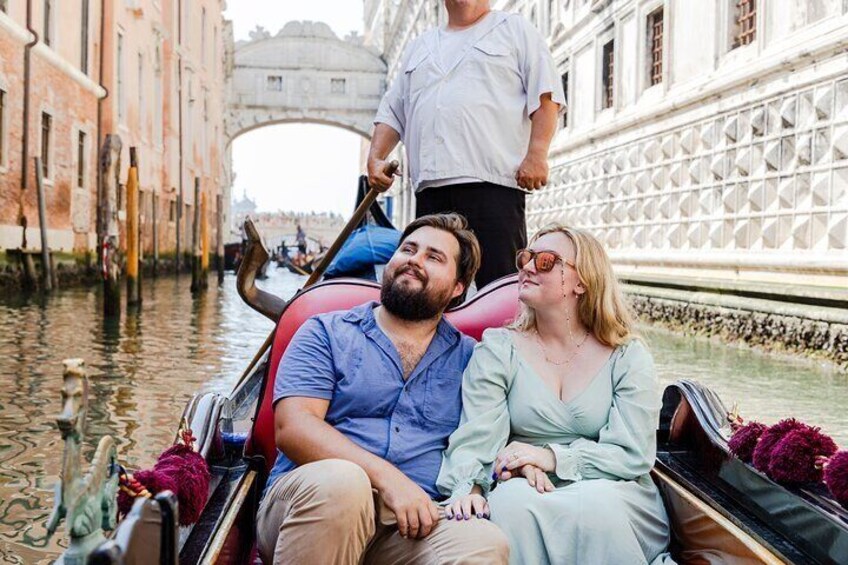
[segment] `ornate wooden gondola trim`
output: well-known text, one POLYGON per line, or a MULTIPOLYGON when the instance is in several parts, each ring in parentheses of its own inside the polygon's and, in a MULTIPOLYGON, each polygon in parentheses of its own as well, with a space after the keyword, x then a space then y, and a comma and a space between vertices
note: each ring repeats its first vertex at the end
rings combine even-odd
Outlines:
POLYGON ((219 520, 219 524, 199 562, 202 565, 212 565, 216 563, 230 533, 251 491, 257 476, 256 471, 251 470, 246 473, 235 495, 231 500, 223 517, 219 520))
POLYGON ((679 497, 716 524, 720 528, 732 536, 766 565, 781 565, 785 562, 757 540, 739 527, 725 516, 694 495, 662 471, 655 467, 652 471, 652 475, 663 485, 673 490, 675 495, 679 497))

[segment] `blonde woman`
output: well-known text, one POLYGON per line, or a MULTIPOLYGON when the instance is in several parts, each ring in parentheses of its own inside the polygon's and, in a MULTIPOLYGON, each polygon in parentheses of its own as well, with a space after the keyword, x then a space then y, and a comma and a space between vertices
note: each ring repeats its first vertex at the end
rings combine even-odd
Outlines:
POLYGON ((582 231, 556 225, 535 236, 529 248, 518 253, 520 315, 510 328, 486 330, 463 376, 463 411, 460 427, 451 435, 438 480, 439 489, 448 496, 446 518, 464 521, 490 517, 509 537, 512 564, 575 563, 645 563, 663 560, 669 537, 667 516, 658 492, 649 475, 655 459, 655 433, 660 401, 651 354, 633 332, 633 323, 605 252, 597 239, 582 231))

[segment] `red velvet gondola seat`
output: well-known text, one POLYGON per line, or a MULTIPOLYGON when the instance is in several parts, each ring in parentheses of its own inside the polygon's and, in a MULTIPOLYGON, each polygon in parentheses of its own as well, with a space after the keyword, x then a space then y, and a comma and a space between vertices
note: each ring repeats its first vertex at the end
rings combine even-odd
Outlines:
MULTIPOLYGON (((323 313, 348 309, 371 300, 379 300, 380 288, 376 283, 358 280, 336 280, 317 285, 295 297, 282 314, 278 324, 270 357, 269 365, 252 430, 245 446, 245 456, 252 460, 261 462, 266 472, 270 471, 277 454, 274 437, 273 393, 274 380, 281 357, 297 329, 311 316, 323 313)), ((511 276, 496 281, 485 287, 469 301, 448 313, 447 317, 459 330, 479 341, 484 330, 490 327, 500 327, 514 318, 517 311, 517 277, 511 276)))

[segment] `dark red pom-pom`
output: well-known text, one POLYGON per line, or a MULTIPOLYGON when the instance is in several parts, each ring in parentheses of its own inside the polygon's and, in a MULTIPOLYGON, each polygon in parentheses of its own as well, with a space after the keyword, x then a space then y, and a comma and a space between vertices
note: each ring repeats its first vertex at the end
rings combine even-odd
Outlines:
POLYGON ((760 422, 752 421, 736 430, 728 443, 729 448, 732 453, 741 460, 746 463, 750 463, 755 448, 760 437, 768 427, 760 422))
POLYGON ((822 470, 816 464, 819 457, 830 457, 839 449, 832 438, 822 433, 819 428, 803 425, 785 434, 777 443, 772 450, 768 471, 769 476, 778 482, 792 484, 800 484, 814 482, 822 481, 822 470))
POLYGON ((782 420, 764 431, 760 437, 754 450, 752 458, 753 465, 762 472, 768 473, 772 451, 775 445, 788 433, 804 425, 793 418, 782 420))
POLYGON ((824 470, 824 480, 832 496, 842 505, 848 507, 848 451, 840 451, 831 457, 824 470))
POLYGON ((188 446, 182 445, 174 445, 161 455, 154 468, 157 472, 169 476, 173 481, 176 487, 175 493, 177 497, 179 506, 179 521, 183 526, 195 523, 199 518, 207 500, 210 480, 210 474, 207 463, 203 457, 188 446))
MULTIPOLYGON (((165 490, 176 492, 176 486, 172 478, 166 474, 159 472, 155 469, 141 470, 133 474, 133 478, 139 483, 144 486, 151 495, 155 495, 165 490)), ((124 491, 120 489, 118 497, 118 505, 119 511, 122 515, 126 515, 131 509, 136 499, 128 494, 124 491)))

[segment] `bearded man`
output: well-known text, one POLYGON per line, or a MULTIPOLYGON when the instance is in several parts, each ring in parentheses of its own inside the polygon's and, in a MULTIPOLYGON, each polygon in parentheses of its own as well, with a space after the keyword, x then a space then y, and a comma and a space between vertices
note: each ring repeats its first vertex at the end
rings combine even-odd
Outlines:
POLYGON ((464 218, 455 214, 438 214, 417 218, 402 234, 400 245, 384 271, 380 304, 371 302, 346 311, 311 317, 295 334, 279 365, 275 385, 275 437, 279 453, 258 512, 258 547, 265 563, 508 563, 508 545, 504 535, 488 520, 442 521, 435 499, 440 497, 435 484, 448 438, 459 423, 461 408, 461 377, 475 343, 442 317, 445 309, 461 302, 480 264, 480 247, 464 218), (395 519, 377 519, 383 504, 395 519))

